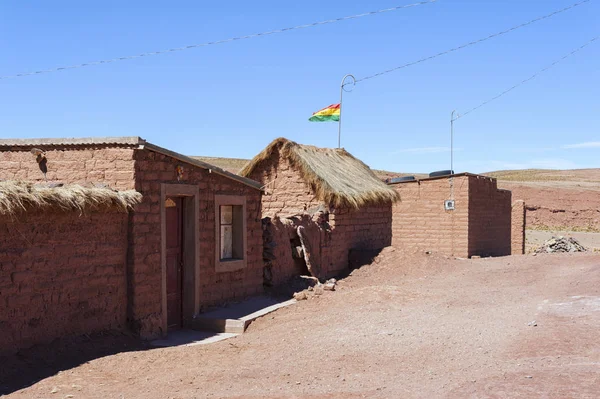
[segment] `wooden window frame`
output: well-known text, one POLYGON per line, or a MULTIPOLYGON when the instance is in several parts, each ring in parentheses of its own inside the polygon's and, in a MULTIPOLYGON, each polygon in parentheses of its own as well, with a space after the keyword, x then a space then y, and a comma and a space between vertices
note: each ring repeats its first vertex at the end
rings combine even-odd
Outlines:
POLYGON ((215 268, 216 272, 230 272, 240 270, 246 268, 247 264, 247 256, 248 252, 247 241, 247 216, 246 197, 244 196, 228 195, 215 195, 215 219, 215 268), (220 239, 221 235, 220 228, 220 207, 223 206, 242 206, 242 240, 243 250, 242 248, 243 259, 221 260, 221 246, 220 239))

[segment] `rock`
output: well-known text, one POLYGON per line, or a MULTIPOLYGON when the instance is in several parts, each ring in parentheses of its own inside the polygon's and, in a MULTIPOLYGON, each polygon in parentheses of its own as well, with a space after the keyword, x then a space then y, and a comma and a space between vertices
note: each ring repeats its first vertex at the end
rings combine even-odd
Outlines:
POLYGON ((318 285, 314 287, 314 295, 323 295, 324 293, 324 289, 323 285, 318 285))
POLYGON ((327 291, 335 291, 336 284, 334 283, 326 283, 323 285, 323 289, 327 291))
POLYGON ((571 237, 566 237, 561 236, 557 237, 553 237, 547 241, 534 252, 537 253, 566 253, 585 252, 588 250, 580 244, 575 238, 571 237))
POLYGON ((307 295, 305 291, 301 291, 293 294, 293 298, 298 301, 304 300, 308 299, 307 295))

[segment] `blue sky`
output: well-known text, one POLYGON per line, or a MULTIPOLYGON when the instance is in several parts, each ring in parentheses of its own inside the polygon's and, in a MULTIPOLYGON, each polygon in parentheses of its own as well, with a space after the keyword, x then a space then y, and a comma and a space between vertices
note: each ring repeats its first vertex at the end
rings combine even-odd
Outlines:
MULTIPOLYGON (((24 137, 140 136, 156 144, 185 154, 251 158, 275 138, 282 136, 306 144, 329 147, 337 146, 337 123, 308 123, 311 113, 339 100, 339 80, 348 72, 359 78, 442 51, 573 4, 575 0, 546 0, 461 1, 441 0, 433 4, 287 33, 139 59, 15 79, 0 80, 0 137, 24 137)), ((449 168, 449 121, 451 110, 465 111, 494 96, 600 34, 600 3, 594 1, 495 39, 396 72, 357 84, 353 92, 345 95, 342 146, 374 168, 408 172, 425 172, 449 168)), ((359 1, 340 0, 199 2, 113 1, 6 1, 0 2, 0 75, 7 75, 211 41, 411 3, 411 0, 359 1)), ((600 167, 600 40, 535 79, 455 123, 455 171, 482 172, 499 169, 600 167)))

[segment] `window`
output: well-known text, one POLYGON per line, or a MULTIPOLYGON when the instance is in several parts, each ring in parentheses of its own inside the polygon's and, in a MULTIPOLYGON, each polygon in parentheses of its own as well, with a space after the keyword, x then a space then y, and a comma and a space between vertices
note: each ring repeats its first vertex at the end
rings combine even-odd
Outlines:
POLYGON ((243 206, 239 205, 220 205, 220 260, 226 260, 243 259, 243 206))
POLYGON ((245 268, 246 264, 247 239, 246 228, 246 198, 243 196, 221 195, 215 195, 215 268, 217 272, 226 272, 238 270, 245 268))

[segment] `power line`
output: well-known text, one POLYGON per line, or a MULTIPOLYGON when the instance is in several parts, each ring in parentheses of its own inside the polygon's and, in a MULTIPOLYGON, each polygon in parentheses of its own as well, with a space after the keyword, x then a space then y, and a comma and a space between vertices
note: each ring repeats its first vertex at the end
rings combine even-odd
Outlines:
POLYGON ((549 14, 542 16, 500 32, 495 33, 483 38, 470 42, 464 44, 436 54, 393 68, 371 75, 357 79, 356 83, 377 77, 411 66, 451 53, 462 49, 488 40, 505 34, 534 23, 551 17, 591 1, 592 0, 583 0, 567 7, 553 12, 549 14))
POLYGON ((30 72, 12 75, 0 76, 0 80, 61 71, 66 70, 110 63, 144 57, 152 56, 197 48, 243 40, 287 32, 289 31, 303 29, 344 21, 380 14, 437 2, 439 0, 427 0, 405 5, 397 6, 385 9, 367 12, 360 14, 342 17, 306 24, 269 31, 215 41, 196 44, 164 50, 143 53, 135 55, 121 57, 91 62, 30 72))
POLYGON ((462 114, 456 117, 454 120, 461 118, 497 99, 508 93, 522 85, 532 80, 544 72, 550 69, 559 63, 590 45, 596 40, 600 39, 600 36, 596 36, 581 46, 573 50, 569 53, 558 59, 549 65, 542 69, 537 72, 528 78, 524 80, 504 91, 498 95, 489 99, 485 101, 479 105, 470 109, 462 114))

